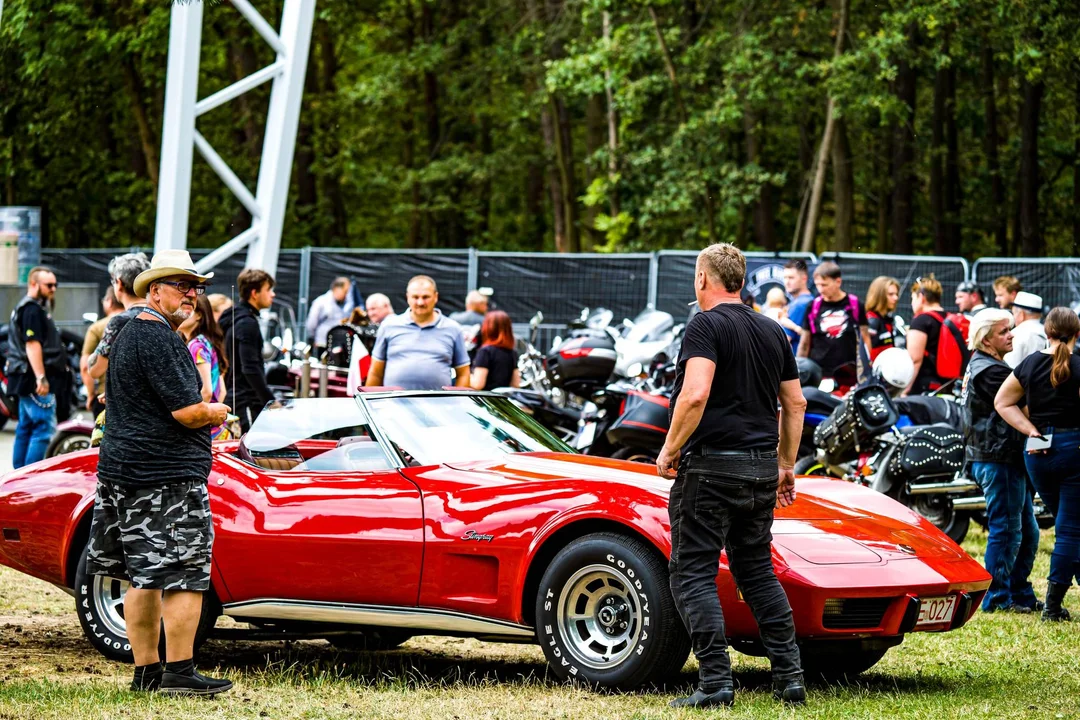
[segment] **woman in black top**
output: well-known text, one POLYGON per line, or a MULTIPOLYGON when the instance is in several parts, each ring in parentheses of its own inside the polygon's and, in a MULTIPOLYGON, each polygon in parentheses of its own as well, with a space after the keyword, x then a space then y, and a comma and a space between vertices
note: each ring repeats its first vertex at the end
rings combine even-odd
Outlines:
POLYGON ((514 350, 515 343, 511 321, 507 313, 500 311, 493 311, 486 314, 481 330, 482 345, 477 352, 472 364, 470 380, 471 387, 478 390, 490 390, 501 387, 520 387, 520 372, 517 368, 517 354, 514 350))
POLYGON ((937 373, 936 362, 940 334, 945 311, 941 305, 942 286, 932 275, 917 279, 912 288, 911 303, 915 315, 907 334, 907 348, 915 367, 915 377, 906 394, 918 394, 940 387, 944 381, 937 373))
POLYGON ((897 279, 887 276, 880 276, 873 281, 868 290, 866 300, 867 319, 870 339, 870 361, 874 360, 885 350, 895 346, 895 310, 898 304, 900 284, 897 279))
POLYGON ((1046 316, 1045 329, 1051 347, 1030 355, 1017 366, 1003 384, 995 399, 995 408, 1000 416, 1029 439, 1050 439, 1047 449, 1028 449, 1024 459, 1028 473, 1050 511, 1054 514, 1056 540, 1052 554, 1045 608, 1042 616, 1044 620, 1069 620, 1069 613, 1061 605, 1074 577, 1080 580, 1080 358, 1071 353, 1080 332, 1080 318, 1069 308, 1057 307, 1046 316), (1020 409, 1019 403, 1025 396, 1029 417, 1020 409))

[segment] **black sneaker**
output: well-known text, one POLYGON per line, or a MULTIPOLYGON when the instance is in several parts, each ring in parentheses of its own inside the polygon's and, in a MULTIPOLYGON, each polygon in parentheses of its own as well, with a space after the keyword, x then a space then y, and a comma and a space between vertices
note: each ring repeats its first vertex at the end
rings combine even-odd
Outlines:
POLYGON ((212 696, 230 690, 234 685, 229 679, 221 679, 206 677, 193 669, 189 675, 166 671, 162 674, 159 690, 160 694, 182 696, 212 696))
POLYGON ((703 708, 719 706, 731 707, 734 703, 734 688, 729 686, 724 686, 715 691, 709 692, 698 689, 689 697, 675 699, 669 703, 669 707, 676 708, 688 707, 693 708, 703 708))
POLYGON ((774 680, 773 685, 773 694, 775 699, 779 700, 785 704, 796 705, 806 704, 806 692, 804 682, 802 677, 797 677, 786 680, 774 680))

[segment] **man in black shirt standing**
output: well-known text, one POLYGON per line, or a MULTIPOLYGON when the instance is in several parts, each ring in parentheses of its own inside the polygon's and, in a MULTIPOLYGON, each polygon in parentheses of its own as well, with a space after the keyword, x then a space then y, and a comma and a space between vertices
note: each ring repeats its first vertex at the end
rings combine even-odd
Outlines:
POLYGON ((125 622, 136 666, 131 690, 180 695, 210 695, 230 689, 232 682, 204 677, 193 669, 193 644, 202 609, 202 594, 209 588, 213 527, 206 484, 211 468, 210 429, 225 421, 227 405, 202 401, 199 375, 184 342, 175 331, 194 311, 196 297, 204 292, 208 276, 197 273, 186 250, 165 250, 154 257, 150 269, 136 276, 134 292, 149 304, 119 332, 111 352, 108 371, 108 416, 98 460, 98 482, 87 554, 87 574, 126 578, 131 584, 124 598, 125 622), (158 648, 162 619, 165 627, 167 656, 163 668, 158 648))
POLYGON ((44 267, 35 267, 28 274, 28 292, 11 312, 9 334, 10 351, 7 361, 8 392, 19 397, 19 416, 15 434, 13 453, 13 469, 42 460, 57 424, 57 396, 52 389, 63 385, 62 381, 67 370, 67 354, 47 307, 56 294, 57 280, 52 271, 44 267))
POLYGON ((790 605, 772 567, 770 543, 774 507, 786 507, 795 501, 794 468, 806 402, 801 391, 797 367, 786 336, 778 324, 739 302, 746 271, 744 255, 731 244, 715 244, 703 250, 697 259, 695 289, 700 311, 686 326, 671 405, 673 410, 669 433, 656 463, 661 476, 670 477, 677 471, 668 504, 672 539, 670 581, 674 599, 691 637, 700 668, 700 686, 692 696, 674 701, 673 707, 702 707, 733 704, 734 692, 722 610, 715 586, 721 551, 726 547, 734 580, 753 613, 772 664, 774 695, 786 703, 805 703, 805 691, 790 605), (778 424, 776 410, 778 397, 782 410, 778 424))
POLYGON ((222 313, 220 324, 224 337, 225 349, 229 370, 225 379, 226 389, 226 403, 232 407, 240 422, 243 432, 247 432, 261 411, 274 397, 266 378, 263 356, 263 339, 259 323, 259 312, 271 306, 275 296, 274 287, 274 278, 264 270, 246 267, 238 276, 237 281, 240 302, 222 313))
POLYGON ((871 344, 865 307, 859 298, 843 290, 841 269, 835 262, 823 262, 814 269, 814 282, 820 296, 813 300, 802 324, 802 336, 797 351, 798 357, 809 357, 821 366, 824 378, 833 378, 837 369, 845 365, 856 365, 859 361, 858 342, 865 343, 868 356, 871 344))

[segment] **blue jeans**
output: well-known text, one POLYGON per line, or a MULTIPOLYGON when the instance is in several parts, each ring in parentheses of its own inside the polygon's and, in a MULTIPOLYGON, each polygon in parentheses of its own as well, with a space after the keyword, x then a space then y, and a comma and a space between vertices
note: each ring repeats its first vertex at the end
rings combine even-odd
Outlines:
POLYGON ((974 477, 982 488, 985 496, 989 533, 984 565, 993 578, 990 587, 982 602, 982 609, 988 612, 1013 605, 1035 608, 1036 598, 1028 578, 1035 560, 1039 538, 1039 531, 1033 509, 1032 496, 1024 469, 1019 466, 1000 463, 976 462, 972 464, 974 477))
POLYGON ((1025 462, 1029 473, 1040 495, 1055 519, 1055 544, 1051 557, 1049 581, 1067 586, 1071 584, 1074 577, 1080 581, 1080 430, 1070 429, 1055 432, 1052 428, 1043 429, 1044 435, 1053 432, 1052 447, 1044 454, 1025 454, 1025 462))
POLYGON ((784 680, 801 676, 801 664, 790 605, 772 565, 771 546, 773 517, 778 481, 777 451, 749 451, 707 456, 696 454, 683 457, 669 499, 672 549, 669 567, 671 589, 678 611, 690 635, 699 664, 700 689, 709 692, 733 685, 724 620, 716 584, 721 551, 727 549, 731 573, 757 621, 762 642, 770 658, 774 677, 784 680))
POLYGON ((15 433, 13 457, 13 468, 18 468, 38 461, 44 458, 49 443, 56 429, 56 397, 51 393, 43 396, 29 395, 19 397, 19 418, 15 433))

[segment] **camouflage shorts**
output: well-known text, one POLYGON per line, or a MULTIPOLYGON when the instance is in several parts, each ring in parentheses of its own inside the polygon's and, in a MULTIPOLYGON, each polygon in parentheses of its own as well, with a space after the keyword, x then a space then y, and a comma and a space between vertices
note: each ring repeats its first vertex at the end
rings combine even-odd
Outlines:
POLYGON ((184 482, 157 487, 138 487, 112 483, 98 479, 88 550, 87 573, 127 579, 135 589, 148 589, 204 591, 209 588, 211 553, 214 535, 206 481, 184 482))

